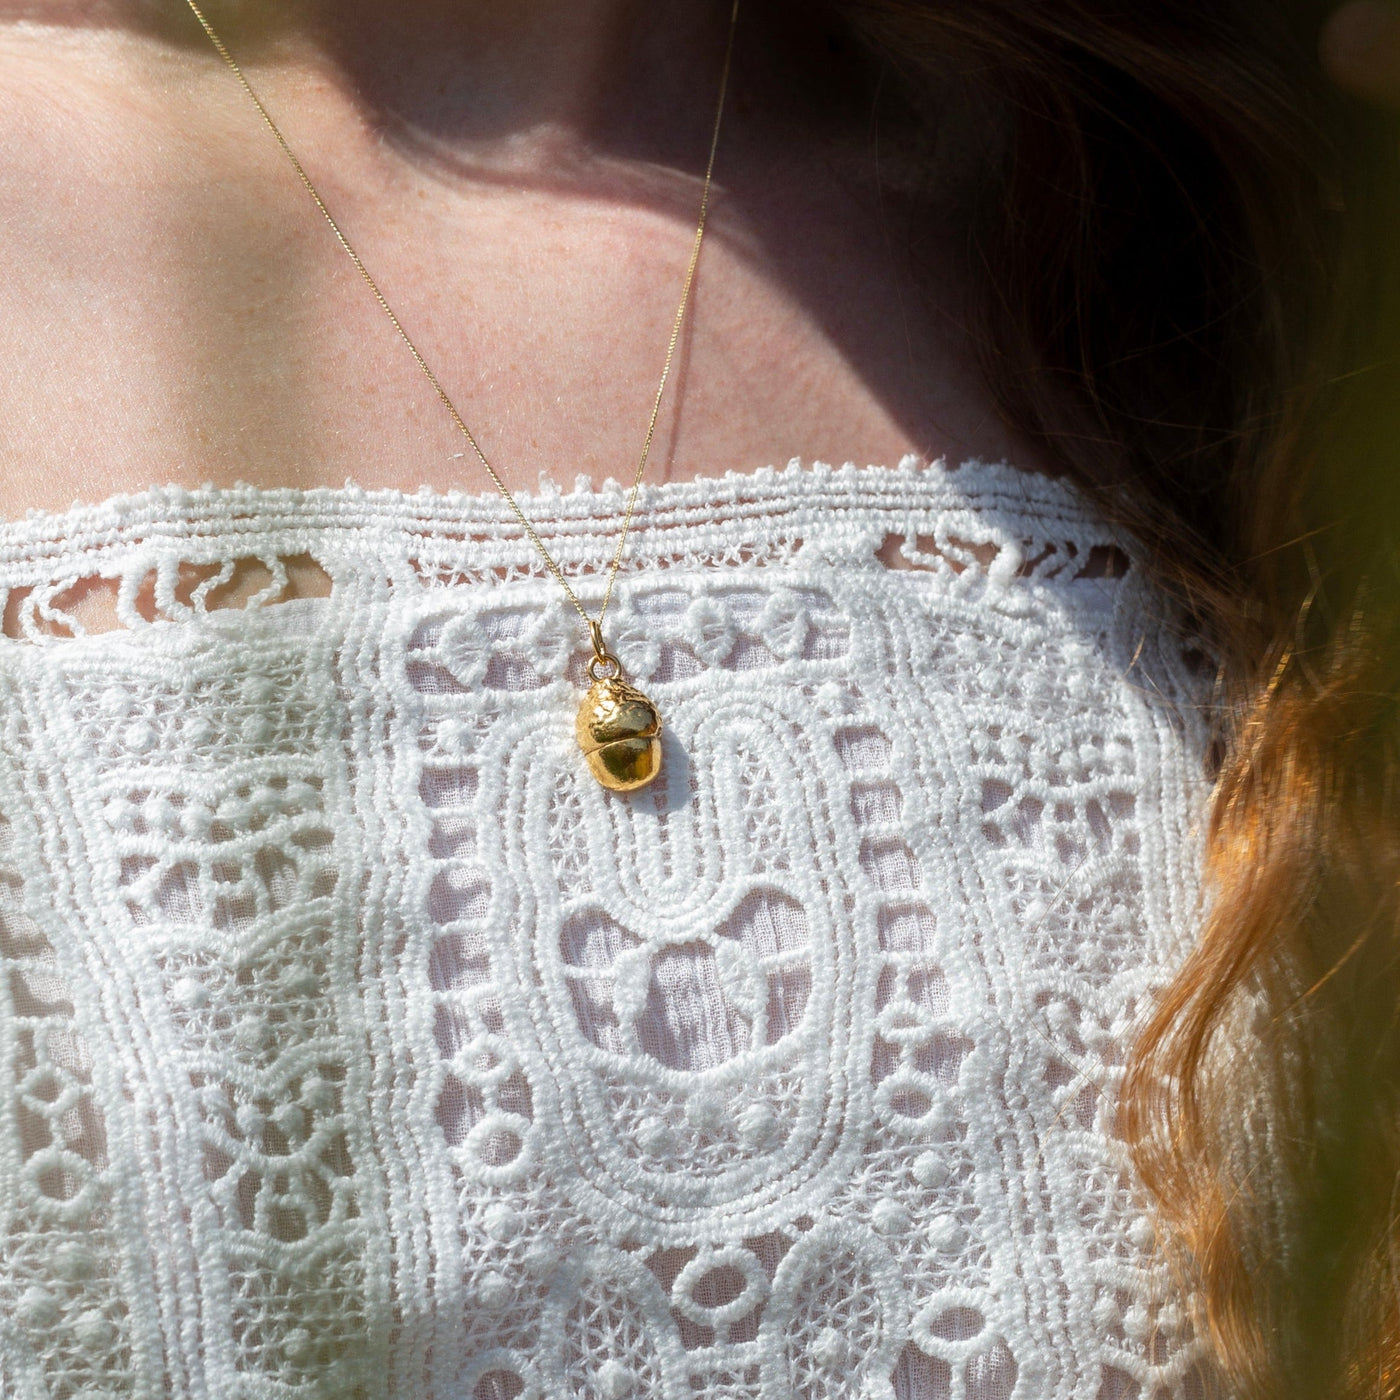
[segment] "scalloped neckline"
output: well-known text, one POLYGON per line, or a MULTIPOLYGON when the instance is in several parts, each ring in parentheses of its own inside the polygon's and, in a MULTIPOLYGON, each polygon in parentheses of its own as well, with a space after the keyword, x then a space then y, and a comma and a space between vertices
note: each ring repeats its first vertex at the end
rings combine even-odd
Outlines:
MULTIPOLYGON (((351 507, 410 517, 419 523, 518 523, 504 498, 497 491, 439 490, 423 484, 415 489, 364 487, 349 477, 343 486, 257 486, 242 482, 221 486, 157 485, 57 508, 29 507, 23 514, 0 519, 0 547, 38 540, 53 541, 178 517, 343 513, 351 507)), ((642 484, 637 497, 635 520, 753 495, 779 497, 796 487, 849 487, 857 494, 884 497, 906 482, 921 479, 970 505, 991 504, 1031 516, 1042 514, 1104 526, 1101 514, 1072 480, 1016 467, 1007 462, 968 458, 950 466, 945 458, 927 461, 908 455, 896 465, 790 461, 786 464, 642 484)), ((579 474, 570 490, 542 475, 539 490, 513 492, 527 519, 551 521, 622 516, 630 488, 611 476, 597 486, 587 474, 579 474)))

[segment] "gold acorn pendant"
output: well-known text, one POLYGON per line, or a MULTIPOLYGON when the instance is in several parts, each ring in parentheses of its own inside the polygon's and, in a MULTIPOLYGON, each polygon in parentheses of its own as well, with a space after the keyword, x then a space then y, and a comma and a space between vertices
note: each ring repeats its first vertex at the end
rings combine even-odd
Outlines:
POLYGON ((592 684, 579 707, 575 729, 577 741, 594 776, 605 788, 617 792, 630 792, 646 786, 658 776, 662 764, 661 717, 647 696, 621 679, 621 664, 605 650, 595 632, 595 655, 587 665, 592 684))

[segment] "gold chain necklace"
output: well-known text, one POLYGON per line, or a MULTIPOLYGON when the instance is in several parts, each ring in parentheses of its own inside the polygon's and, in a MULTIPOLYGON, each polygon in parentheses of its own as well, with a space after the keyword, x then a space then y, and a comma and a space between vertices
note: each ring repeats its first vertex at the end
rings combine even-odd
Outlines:
POLYGON ((644 787, 660 773, 662 719, 651 699, 625 681, 621 664, 605 645, 602 629, 633 517, 638 492, 649 457, 663 399, 693 285, 706 227, 712 180, 728 89, 740 0, 733 0, 719 93, 704 182, 699 218, 679 303, 668 342, 660 381, 653 401, 642 452, 629 495, 623 526, 609 569, 603 600, 596 619, 589 616, 561 569, 485 455, 476 438, 322 198, 287 139, 196 0, 186 1, 217 53, 240 84, 353 265, 513 513, 587 627, 593 655, 586 666, 591 685, 580 706, 575 725, 576 738, 592 773, 605 788, 622 793, 644 787))

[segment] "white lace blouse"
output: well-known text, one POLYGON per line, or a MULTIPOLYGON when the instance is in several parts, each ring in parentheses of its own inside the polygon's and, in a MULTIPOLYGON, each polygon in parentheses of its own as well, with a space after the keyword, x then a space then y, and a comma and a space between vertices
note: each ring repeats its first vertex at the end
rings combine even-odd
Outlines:
MULTIPOLYGON (((1190 943, 1198 906, 1204 739, 1200 689, 1133 551, 1065 486, 1003 467, 917 468, 789 468, 647 489, 609 619, 614 650, 666 716, 664 779, 632 798, 605 794, 584 769, 571 732, 588 648, 577 619, 498 498, 358 491, 163 490, 0 527, 0 1013, 0 1394, 22 1400, 116 1397, 695 1400, 1144 1400, 1193 1394, 1202 1358, 1113 1130, 1113 1098, 1134 1020, 1190 943), (117 586, 116 627, 85 635, 73 602, 97 578, 117 586), (280 602, 287 568, 314 560, 331 595, 280 602), (268 583, 248 607, 215 606, 251 560, 268 583)), ((625 495, 581 485, 524 502, 587 604, 595 604, 625 495)))

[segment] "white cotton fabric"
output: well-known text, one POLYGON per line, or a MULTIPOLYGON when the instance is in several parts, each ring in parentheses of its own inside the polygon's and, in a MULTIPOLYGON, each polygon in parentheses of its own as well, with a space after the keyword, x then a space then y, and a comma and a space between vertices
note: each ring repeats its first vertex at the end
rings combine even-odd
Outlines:
MULTIPOLYGON (((1203 1359, 1113 1127, 1113 1101, 1134 1024, 1192 941, 1199 899, 1205 739, 1201 693, 1164 608, 1121 539, 1066 486, 1004 467, 790 468, 645 489, 607 627, 617 653, 666 719, 664 779, 631 798, 605 794, 585 771, 572 734, 587 652, 584 631, 499 498, 337 490, 168 490, 0 525, 0 579, 11 634, 0 645, 0 1393, 25 1400, 103 1397, 743 1400, 1135 1400, 1199 1395, 1203 1359), (71 601, 95 578, 118 583, 118 628, 84 636, 71 601), (332 595, 279 603, 286 562, 309 556, 330 576, 332 595), (269 584, 247 608, 216 608, 219 587, 255 559, 269 584)), ((596 607, 626 495, 581 484, 524 502, 587 605, 596 607)))

